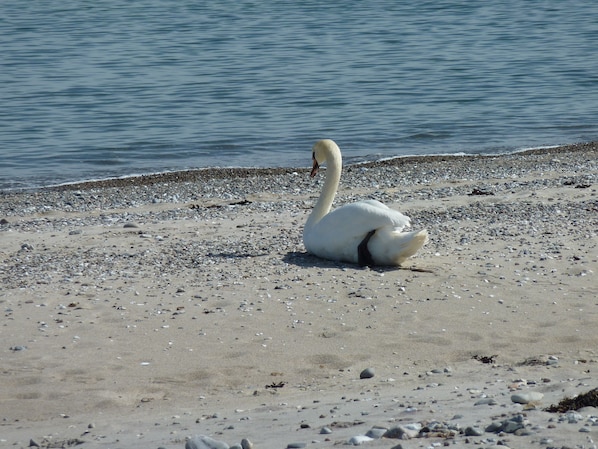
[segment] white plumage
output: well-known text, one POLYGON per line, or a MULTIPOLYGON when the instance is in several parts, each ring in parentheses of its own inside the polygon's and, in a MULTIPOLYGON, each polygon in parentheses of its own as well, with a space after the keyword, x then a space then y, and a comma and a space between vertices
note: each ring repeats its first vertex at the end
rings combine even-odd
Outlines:
POLYGON ((399 265, 412 256, 428 241, 428 235, 426 230, 407 232, 401 232, 410 225, 410 218, 378 201, 366 200, 342 206, 332 211, 330 209, 339 185, 342 168, 342 158, 340 150, 334 141, 328 139, 318 141, 313 148, 313 162, 312 177, 316 175, 319 167, 322 163, 327 162, 326 180, 319 199, 304 227, 303 238, 304 244, 308 252, 326 259, 343 261, 365 265, 399 265))

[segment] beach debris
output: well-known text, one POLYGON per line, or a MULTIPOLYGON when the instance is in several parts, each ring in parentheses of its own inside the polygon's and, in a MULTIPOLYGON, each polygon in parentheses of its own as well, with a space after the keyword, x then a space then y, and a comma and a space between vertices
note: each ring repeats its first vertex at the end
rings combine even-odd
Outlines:
POLYGON ((485 364, 491 364, 495 363, 495 360, 498 355, 485 356, 479 355, 475 354, 477 355, 472 356, 472 359, 477 360, 485 364))
POLYGON ((494 193, 486 188, 474 188, 471 193, 468 194, 468 196, 483 196, 494 195, 494 193))
POLYGON ((31 439, 29 443, 29 447, 37 447, 47 449, 62 449, 66 448, 80 445, 85 443, 87 441, 77 438, 68 439, 62 440, 53 440, 49 438, 44 438, 41 442, 31 439))
POLYGON ((561 400, 558 404, 554 405, 554 404, 544 410, 553 413, 564 413, 573 410, 578 410, 584 407, 598 407, 598 388, 595 388, 587 392, 571 398, 567 397, 561 400))
POLYGON ((286 384, 286 382, 282 381, 281 382, 269 384, 264 387, 267 389, 272 389, 283 388, 286 384))

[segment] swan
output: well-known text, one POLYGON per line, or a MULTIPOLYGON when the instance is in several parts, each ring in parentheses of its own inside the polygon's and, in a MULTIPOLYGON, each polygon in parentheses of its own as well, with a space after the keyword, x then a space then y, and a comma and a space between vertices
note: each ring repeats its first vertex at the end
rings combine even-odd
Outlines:
POLYGON ((397 266, 416 253, 428 240, 428 234, 426 230, 402 232, 404 228, 410 226, 410 218, 376 200, 365 200, 345 205, 330 211, 339 184, 342 168, 342 158, 340 148, 333 140, 326 139, 316 142, 312 150, 313 167, 310 175, 313 179, 322 163, 327 163, 326 176, 322 192, 304 227, 303 240, 306 249, 309 253, 325 259, 355 263, 364 266, 384 265, 397 266))

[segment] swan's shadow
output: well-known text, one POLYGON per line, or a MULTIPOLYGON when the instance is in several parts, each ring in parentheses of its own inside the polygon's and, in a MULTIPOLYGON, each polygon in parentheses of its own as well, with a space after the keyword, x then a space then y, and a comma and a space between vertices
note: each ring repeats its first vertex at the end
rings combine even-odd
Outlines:
POLYGON ((289 251, 283 258, 283 262, 305 268, 311 267, 324 268, 333 268, 342 269, 349 268, 359 270, 367 270, 367 269, 382 273, 400 270, 415 271, 431 272, 431 270, 419 269, 412 267, 390 266, 376 266, 370 267, 349 263, 324 259, 317 257, 306 252, 294 251, 289 251))

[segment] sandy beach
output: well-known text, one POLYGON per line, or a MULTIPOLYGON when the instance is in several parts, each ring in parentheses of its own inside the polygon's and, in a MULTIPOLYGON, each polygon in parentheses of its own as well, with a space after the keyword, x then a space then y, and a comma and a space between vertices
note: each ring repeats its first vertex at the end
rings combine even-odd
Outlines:
POLYGON ((94 182, 28 191, 0 193, 0 447, 184 448, 187 440, 201 434, 232 446, 262 448, 325 448, 348 444, 374 448, 423 447, 593 448, 598 444, 598 409, 594 406, 553 413, 544 410, 567 397, 574 397, 598 388, 598 143, 588 143, 500 156, 416 157, 345 167, 335 205, 368 198, 377 199, 411 217, 413 229, 428 229, 431 241, 401 268, 368 268, 318 259, 306 253, 301 240, 302 228, 320 192, 324 178, 309 179, 309 144, 304 169, 214 169, 94 182))

